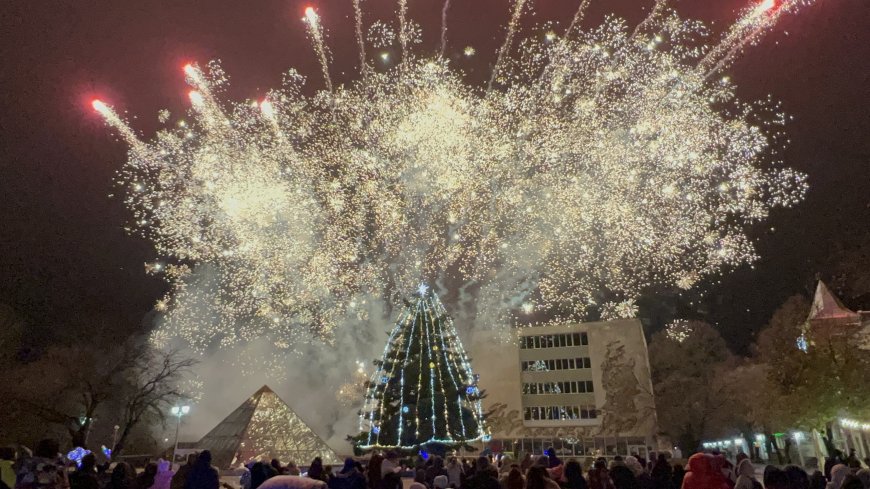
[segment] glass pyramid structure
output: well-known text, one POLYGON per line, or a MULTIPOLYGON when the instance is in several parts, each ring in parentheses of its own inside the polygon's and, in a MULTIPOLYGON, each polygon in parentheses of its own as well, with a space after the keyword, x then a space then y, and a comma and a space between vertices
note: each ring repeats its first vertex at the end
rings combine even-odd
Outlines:
POLYGON ((276 458, 285 464, 292 461, 301 466, 310 464, 315 457, 321 457, 324 464, 340 464, 342 459, 275 393, 267 386, 263 386, 200 440, 197 445, 198 450, 211 450, 214 465, 221 469, 227 469, 250 460, 269 460, 276 458))

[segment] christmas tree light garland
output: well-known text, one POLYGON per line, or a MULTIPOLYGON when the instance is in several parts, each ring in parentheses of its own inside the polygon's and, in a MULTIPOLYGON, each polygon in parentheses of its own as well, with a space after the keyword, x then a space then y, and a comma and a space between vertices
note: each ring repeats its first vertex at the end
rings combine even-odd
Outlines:
POLYGON ((431 443, 458 445, 485 439, 487 435, 479 390, 467 355, 460 341, 454 324, 437 295, 422 284, 415 295, 416 300, 401 315, 389 337, 382 359, 371 379, 365 403, 360 415, 360 430, 365 434, 358 448, 365 450, 377 448, 394 448, 410 450, 431 443), (416 388, 406 386, 406 373, 416 374, 416 388), (451 425, 451 411, 459 421, 451 425), (413 439, 406 435, 412 426, 414 431, 413 439), (474 420, 473 426, 467 423, 466 416, 474 420), (431 427, 431 434, 422 432, 425 428, 431 427), (428 413, 423 410, 424 402, 429 409, 428 413), (394 416, 399 419, 394 425, 394 416), (452 402, 455 391, 456 401, 452 402))

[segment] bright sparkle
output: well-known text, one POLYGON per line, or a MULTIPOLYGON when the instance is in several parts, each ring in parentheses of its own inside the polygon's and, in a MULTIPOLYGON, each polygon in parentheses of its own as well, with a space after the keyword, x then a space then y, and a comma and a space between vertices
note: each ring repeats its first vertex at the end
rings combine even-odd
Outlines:
MULTIPOLYGON (((130 229, 153 239, 171 291, 158 305, 166 317, 155 339, 181 338, 198 350, 266 337, 285 348, 313 333, 328 336, 338 324, 366 320, 365 298, 391 299, 422 278, 476 285, 479 318, 502 327, 512 315, 505 305, 582 319, 591 305, 613 317, 632 317, 637 311, 634 299, 651 285, 690 287, 707 276, 757 258, 745 226, 765 220, 773 208, 795 205, 806 191, 804 176, 781 166, 776 158, 783 115, 735 100, 733 84, 716 73, 748 39, 753 41, 782 14, 810 1, 786 0, 760 21, 747 12, 719 44, 698 50, 697 42, 705 27, 658 8, 636 31, 616 18, 586 32, 575 28, 569 35, 535 36, 504 52, 489 91, 470 85, 444 59, 415 57, 416 29, 409 19, 397 37, 408 52, 395 67, 378 72, 368 67, 356 82, 332 89, 323 34, 313 8, 306 9, 309 32, 322 65, 326 89, 307 96, 302 76, 290 71, 283 89, 271 91, 262 104, 221 102, 214 94, 227 80, 216 63, 203 70, 190 64, 184 68, 194 107, 185 123, 164 130, 145 143, 102 101, 92 105, 132 145, 129 160, 119 176, 133 189, 125 198, 135 217, 130 229), (598 306, 602 292, 619 300, 598 306)), ((525 0, 519 0, 511 25, 515 28, 525 0)))

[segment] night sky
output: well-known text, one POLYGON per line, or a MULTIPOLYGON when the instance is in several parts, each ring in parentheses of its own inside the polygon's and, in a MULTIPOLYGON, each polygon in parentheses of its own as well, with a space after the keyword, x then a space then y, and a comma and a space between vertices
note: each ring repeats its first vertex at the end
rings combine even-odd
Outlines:
MULTIPOLYGON (((149 136, 158 128, 157 112, 164 107, 177 114, 189 107, 181 67, 187 62, 220 59, 231 80, 228 99, 256 98, 280 83, 281 73, 294 66, 316 86, 319 70, 300 21, 307 3, 295 0, 167 0, 156 0, 8 1, 0 12, 0 203, 0 301, 21 312, 45 342, 95 326, 118 332, 142 331, 150 327, 150 309, 165 287, 159 278, 145 276, 143 263, 156 258, 148 241, 126 234, 122 228, 128 217, 112 176, 125 160, 125 145, 115 139, 89 107, 96 95, 128 114, 134 127, 149 136)), ((719 326, 734 347, 742 350, 786 296, 811 292, 814 276, 833 249, 853 243, 870 228, 870 10, 866 0, 818 0, 816 5, 788 18, 726 73, 735 80, 742 100, 764 99, 770 93, 794 119, 786 129, 792 141, 785 154, 786 164, 809 174, 810 194, 797 208, 777 211, 772 220, 754 229, 761 257, 754 270, 744 266, 708 288, 708 300, 699 314, 719 326)), ((449 20, 449 50, 474 81, 486 79, 510 9, 507 0, 453 0, 449 20), (478 50, 470 61, 457 56, 467 44, 478 50)), ((356 71, 350 0, 312 0, 322 17, 335 60, 332 71, 336 83, 350 79, 356 71)), ((682 14, 714 22, 719 31, 732 21, 746 0, 683 0, 675 5, 682 14)), ((441 1, 409 0, 411 18, 422 25, 425 39, 419 50, 436 51, 441 1)), ((653 1, 593 0, 587 27, 610 11, 637 23, 653 1)), ((534 0, 538 13, 531 21, 560 20, 566 25, 578 2, 573 0, 534 0)), ((365 22, 390 18, 395 1, 364 0, 365 22)))

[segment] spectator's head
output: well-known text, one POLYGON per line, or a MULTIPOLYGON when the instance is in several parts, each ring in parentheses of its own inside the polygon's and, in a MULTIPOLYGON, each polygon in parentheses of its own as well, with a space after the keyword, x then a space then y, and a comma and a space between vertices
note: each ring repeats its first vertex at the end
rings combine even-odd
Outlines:
POLYGON ((809 483, 810 481, 810 486, 809 484, 810 489, 825 489, 826 485, 827 485, 827 481, 824 475, 821 471, 817 470, 810 476, 809 483))
POLYGON ((802 468, 795 465, 790 465, 785 467, 784 472, 788 480, 789 489, 809 489, 809 476, 802 468))
POLYGON ((186 462, 188 465, 192 465, 196 462, 198 455, 197 453, 191 453, 187 455, 186 462))
POLYGON ((210 467, 212 462, 212 455, 209 450, 205 450, 200 452, 196 459, 196 463, 201 466, 205 466, 210 467))
POLYGON ((4 446, 6 447, 0 447, 0 460, 10 460, 8 461, 14 460, 16 455, 16 451, 14 447, 4 446))
POLYGON ((605 458, 599 458, 595 460, 593 467, 600 470, 602 469, 606 469, 607 467, 607 462, 605 458))
POLYGON ((96 465, 96 456, 92 453, 88 453, 82 458, 80 463, 79 470, 86 472, 94 472, 96 465))
POLYGON ((270 463, 271 466, 275 469, 280 472, 282 469, 281 463, 280 462, 277 458, 273 458, 270 463))
POLYGON ((582 468, 579 462, 575 459, 571 459, 565 464, 564 477, 569 481, 574 481, 582 478, 582 468))
POLYGON ((53 458, 58 456, 59 450, 59 445, 57 441, 53 439, 41 439, 38 443, 34 452, 34 456, 44 458, 53 458))
POLYGON ((447 476, 441 475, 434 477, 433 484, 435 489, 447 489, 448 485, 448 480, 447 476))
POLYGON ((478 457, 478 458, 475 466, 477 471, 484 471, 488 469, 490 465, 489 457, 483 456, 478 457))

